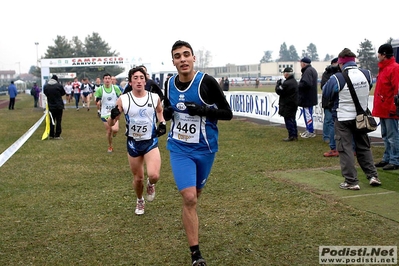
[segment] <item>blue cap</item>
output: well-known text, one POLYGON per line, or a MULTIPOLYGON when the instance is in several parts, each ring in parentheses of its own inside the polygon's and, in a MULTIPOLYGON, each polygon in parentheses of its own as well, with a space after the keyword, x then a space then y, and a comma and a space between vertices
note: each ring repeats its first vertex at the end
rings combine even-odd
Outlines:
POLYGON ((309 64, 311 63, 311 59, 307 57, 305 57, 301 59, 300 62, 301 62, 309 64))

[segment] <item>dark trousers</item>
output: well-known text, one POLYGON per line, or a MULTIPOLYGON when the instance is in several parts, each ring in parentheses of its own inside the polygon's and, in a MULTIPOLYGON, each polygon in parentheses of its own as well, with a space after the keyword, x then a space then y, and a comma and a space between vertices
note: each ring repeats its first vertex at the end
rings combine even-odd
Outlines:
POLYGON ((10 98, 9 105, 9 110, 15 109, 14 108, 15 102, 15 98, 10 98))
POLYGON ((355 158, 353 150, 353 141, 356 148, 356 157, 359 165, 369 180, 372 177, 378 177, 377 171, 374 162, 372 153, 370 147, 370 140, 367 134, 361 134, 356 131, 356 124, 355 120, 341 121, 336 120, 334 124, 336 145, 339 155, 342 176, 343 176, 348 184, 355 185, 359 183, 357 172, 355 165, 355 158))
POLYGON ((37 96, 38 97, 34 96, 34 107, 38 107, 38 103, 39 97, 37 96))
POLYGON ((50 111, 55 124, 54 126, 51 122, 50 125, 50 137, 60 137, 60 136, 62 132, 62 128, 61 123, 62 121, 63 109, 49 109, 49 111, 50 111))
POLYGON ((284 117, 285 125, 288 132, 288 136, 291 137, 297 138, 298 137, 297 124, 295 116, 293 117, 284 117))
POLYGON ((77 109, 79 107, 80 93, 74 93, 74 95, 76 107, 77 109))

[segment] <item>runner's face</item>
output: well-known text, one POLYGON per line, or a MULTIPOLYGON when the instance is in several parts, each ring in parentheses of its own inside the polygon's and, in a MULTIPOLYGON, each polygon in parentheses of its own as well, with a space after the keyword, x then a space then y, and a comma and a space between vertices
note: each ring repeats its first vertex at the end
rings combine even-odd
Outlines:
POLYGON ((145 85, 146 83, 144 74, 139 71, 136 71, 131 77, 131 81, 129 82, 133 89, 137 91, 141 91, 145 89, 145 85))
POLYGON ((191 53, 191 49, 187 47, 183 46, 179 48, 178 48, 173 51, 173 63, 179 73, 183 74, 192 72, 195 60, 195 56, 191 53))
POLYGON ((111 81, 111 77, 109 76, 105 76, 103 79, 104 84, 106 87, 110 87, 110 86, 112 82, 111 81))

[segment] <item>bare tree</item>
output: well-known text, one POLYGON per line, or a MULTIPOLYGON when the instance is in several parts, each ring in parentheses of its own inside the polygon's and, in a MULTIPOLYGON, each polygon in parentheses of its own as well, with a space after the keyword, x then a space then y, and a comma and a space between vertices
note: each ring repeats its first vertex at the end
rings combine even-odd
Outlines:
POLYGON ((202 71, 209 66, 212 60, 211 52, 202 48, 204 49, 195 51, 194 56, 195 54, 196 60, 194 66, 196 69, 202 71))

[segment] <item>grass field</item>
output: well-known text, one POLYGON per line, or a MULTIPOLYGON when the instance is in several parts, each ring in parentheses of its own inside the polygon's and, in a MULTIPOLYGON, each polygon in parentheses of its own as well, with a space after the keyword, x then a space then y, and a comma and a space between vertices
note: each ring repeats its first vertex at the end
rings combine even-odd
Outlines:
MULTIPOLYGON (((68 108, 64 111, 62 140, 40 140, 45 127, 44 122, 27 142, 0 168, 0 265, 190 265, 189 249, 181 222, 181 198, 175 186, 169 163, 165 137, 160 138, 162 168, 155 201, 147 204, 145 216, 134 215, 135 197, 131 185, 132 178, 127 161, 123 120, 120 126, 121 133, 114 139, 114 153, 108 154, 104 127, 95 112, 68 108)), ((320 135, 312 139, 301 139, 293 144, 280 141, 287 135, 284 127, 255 123, 235 117, 232 121, 219 121, 220 148, 207 185, 199 202, 200 244, 203 255, 211 266, 248 265, 319 265, 318 246, 367 246, 388 245, 397 246, 399 241, 398 214, 399 171, 378 171, 383 184, 380 188, 370 188, 363 173, 359 168, 360 191, 344 191, 337 188, 342 179, 339 168, 339 158, 325 158, 321 155, 328 150, 320 135)), ((42 110, 32 108, 34 99, 29 95, 19 95, 15 110, 0 109, 0 154, 4 151, 29 129, 43 114, 42 110)), ((382 146, 373 146, 374 159, 379 161, 383 152, 382 146)), ((0 100, 7 100, 6 96, 0 96, 0 100)))

